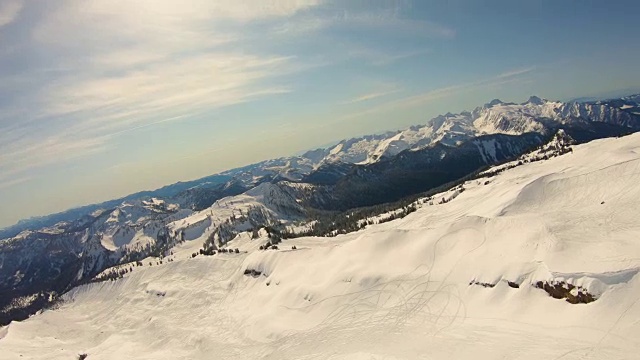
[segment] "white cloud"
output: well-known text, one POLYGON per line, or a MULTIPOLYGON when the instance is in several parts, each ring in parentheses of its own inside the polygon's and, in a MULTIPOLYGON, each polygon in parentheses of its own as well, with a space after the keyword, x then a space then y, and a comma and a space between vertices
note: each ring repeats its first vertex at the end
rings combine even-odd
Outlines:
POLYGON ((26 170, 70 160, 79 157, 88 155, 102 150, 105 142, 103 138, 76 139, 68 137, 64 137, 54 136, 38 142, 19 141, 10 143, 3 147, 3 156, 0 160, 0 188, 21 183, 33 177, 32 176, 23 174, 26 170), (18 182, 17 179, 24 179, 18 182))
POLYGON ((423 38, 425 37, 450 39, 456 36, 456 30, 432 21, 420 20, 412 20, 402 16, 401 6, 381 7, 370 7, 356 11, 348 11, 336 5, 321 13, 309 13, 299 17, 288 19, 277 24, 274 28, 276 34, 295 34, 303 36, 309 32, 330 28, 334 29, 362 31, 369 32, 373 31, 404 36, 409 35, 413 37, 423 38))
POLYGON ((529 68, 531 69, 510 70, 495 76, 477 81, 461 84, 445 87, 433 90, 407 98, 400 100, 398 105, 403 106, 410 106, 429 102, 435 100, 447 97, 464 92, 511 83, 527 81, 519 76, 530 72, 536 67, 529 68))
POLYGON ((429 37, 452 38, 456 37, 456 31, 453 29, 434 22, 421 20, 411 20, 401 17, 397 10, 385 10, 381 11, 366 12, 350 13, 347 12, 336 19, 346 25, 358 28, 363 30, 374 29, 391 29, 396 33, 400 33, 409 34, 416 37, 429 37))
POLYGON ((208 38, 203 32, 206 27, 224 25, 225 22, 232 21, 245 23, 249 21, 290 16, 298 12, 319 5, 319 0, 191 0, 187 2, 178 0, 94 0, 90 1, 74 0, 66 0, 63 5, 47 17, 45 21, 36 28, 35 35, 39 40, 70 44, 80 39, 92 40, 96 34, 103 38, 131 38, 178 43, 179 39, 204 40, 208 38), (110 30, 105 35, 99 32, 104 29, 110 30), (157 38, 161 34, 166 34, 166 38, 157 38))
POLYGON ((30 176, 27 176, 23 177, 7 179, 6 181, 2 178, 0 178, 0 189, 8 188, 28 181, 32 179, 32 177, 30 176))
POLYGON ((0 4, 0 28, 1 28, 14 22, 22 9, 24 4, 21 0, 7 0, 0 4))
POLYGON ((400 89, 388 89, 390 90, 386 90, 380 91, 367 93, 348 100, 342 103, 343 104, 351 104, 368 101, 396 93, 400 91, 400 89))
POLYGON ((531 71, 536 68, 532 66, 531 70, 523 71, 522 69, 518 70, 510 70, 492 77, 472 82, 443 87, 412 95, 407 97, 389 101, 372 107, 365 110, 352 113, 339 118, 335 121, 344 121, 370 115, 403 108, 409 108, 426 104, 438 100, 466 92, 513 83, 525 83, 530 80, 518 76, 531 71))
POLYGON ((509 78, 529 73, 537 69, 534 65, 530 67, 512 70, 503 73, 497 76, 499 78, 509 78))
POLYGON ((392 53, 385 52, 373 49, 360 47, 353 47, 348 51, 348 55, 353 58, 362 59, 374 66, 385 66, 390 65, 398 61, 403 60, 417 56, 428 54, 430 51, 426 49, 422 50, 414 50, 392 53))
POLYGON ((217 107, 241 102, 252 96, 257 92, 268 94, 265 88, 257 85, 259 81, 286 72, 286 66, 290 59, 286 57, 260 57, 239 54, 211 53, 186 58, 160 62, 146 67, 140 70, 135 69, 118 76, 87 76, 73 77, 66 82, 58 83, 44 90, 44 98, 48 115, 68 115, 80 112, 90 112, 97 114, 88 123, 107 122, 116 119, 129 122, 145 121, 147 116, 159 113, 166 114, 166 110, 185 111, 203 106, 217 107), (120 119, 125 116, 128 120, 120 119))
MULTIPOLYGON (((305 68, 294 63, 294 57, 252 51, 243 48, 244 26, 253 21, 276 21, 318 5, 318 0, 192 0, 188 2, 165 0, 63 0, 42 12, 42 17, 30 19, 35 25, 26 29, 29 36, 26 48, 46 55, 45 61, 20 73, 8 74, 3 78, 0 94, 10 94, 16 98, 10 103, 0 104, 0 183, 13 183, 24 171, 104 150, 113 135, 165 122, 182 120, 209 110, 291 91, 289 87, 278 84, 276 78, 305 68), (28 95, 17 98, 16 89, 28 95)), ((0 3, 0 26, 11 23, 23 7, 21 2, 0 3)))

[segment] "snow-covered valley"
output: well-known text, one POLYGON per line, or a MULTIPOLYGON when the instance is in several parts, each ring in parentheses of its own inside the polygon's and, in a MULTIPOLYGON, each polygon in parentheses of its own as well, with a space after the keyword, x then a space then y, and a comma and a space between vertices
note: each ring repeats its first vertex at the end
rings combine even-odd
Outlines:
POLYGON ((148 258, 121 279, 79 286, 65 295, 62 305, 0 329, 0 359, 73 359, 84 353, 88 359, 571 359, 635 359, 640 351, 640 275, 640 221, 640 133, 624 137, 599 140, 576 146, 572 152, 548 160, 525 163, 490 177, 465 182, 463 192, 437 195, 450 201, 426 203, 404 218, 370 226, 360 231, 331 238, 308 237, 285 240, 278 250, 258 250, 267 238, 251 239, 251 232, 241 233, 227 245, 240 252, 191 257, 202 245, 203 236, 174 246, 171 261, 160 264, 148 258))

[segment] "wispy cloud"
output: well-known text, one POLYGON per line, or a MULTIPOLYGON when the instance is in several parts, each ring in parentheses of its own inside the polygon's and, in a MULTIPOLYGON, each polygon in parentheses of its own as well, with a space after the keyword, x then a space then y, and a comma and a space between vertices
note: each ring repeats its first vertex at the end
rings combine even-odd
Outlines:
POLYGON ((423 105, 438 100, 454 96, 463 93, 486 88, 498 86, 510 83, 523 83, 530 80, 518 76, 533 71, 533 68, 527 71, 519 70, 510 70, 494 76, 476 81, 449 86, 439 88, 382 103, 362 111, 358 111, 339 118, 335 121, 344 121, 358 118, 387 111, 413 107, 423 105))
POLYGON ((491 77, 472 82, 464 83, 436 89, 399 100, 395 105, 404 107, 427 103, 432 101, 448 97, 462 93, 484 88, 522 81, 524 80, 520 78, 516 78, 517 76, 526 73, 521 70, 513 70, 491 77))
POLYGON ((1 28, 14 22, 22 9, 24 4, 21 0, 7 0, 0 4, 0 28, 1 28))
POLYGON ((537 69, 537 67, 533 66, 530 67, 522 68, 508 71, 498 75, 497 78, 510 78, 530 73, 537 69))
POLYGON ((0 189, 8 188, 16 185, 24 183, 32 179, 32 177, 30 176, 24 176, 24 177, 5 179, 0 178, 0 189))
MULTIPOLYGON (((121 0, 61 0, 21 25, 22 51, 46 55, 43 61, 28 63, 11 71, 0 68, 0 93, 6 100, 0 103, 0 183, 9 183, 28 170, 105 150, 114 135, 172 121, 180 121, 213 109, 289 92, 291 88, 278 83, 277 79, 305 68, 296 64, 296 58, 265 52, 251 52, 241 48, 245 25, 257 21, 276 21, 318 5, 318 0, 253 1, 221 0, 215 1, 193 0, 187 5, 180 1, 156 0, 127 1, 121 0)), ((23 7, 23 2, 9 1, 0 4, 0 26, 14 22, 23 7)), ((0 54, 0 61, 14 61, 27 54, 0 54)), ((34 3, 30 11, 37 13, 34 3)))
POLYGON ((433 21, 419 20, 408 19, 402 16, 402 7, 398 6, 374 11, 364 12, 343 12, 335 17, 334 21, 345 26, 356 28, 362 31, 367 31, 373 29, 392 29, 396 33, 407 33, 417 37, 429 37, 452 38, 456 36, 456 30, 433 21))
POLYGON ((387 52, 370 48, 358 47, 353 47, 347 52, 348 56, 357 59, 361 59, 374 66, 386 66, 391 65, 399 61, 428 54, 431 51, 427 49, 395 52, 387 52))
POLYGON ((373 92, 361 95, 343 102, 341 104, 345 105, 363 102, 390 95, 402 91, 399 89, 388 89, 390 90, 383 91, 373 92))
POLYGON ((343 30, 350 30, 360 32, 368 32, 377 31, 388 34, 405 35, 422 38, 443 38, 450 39, 456 37, 456 30, 434 21, 420 20, 413 20, 403 16, 403 6, 371 7, 364 11, 348 11, 340 7, 329 7, 318 13, 308 13, 303 16, 289 19, 274 26, 275 34, 295 34, 302 35, 322 29, 343 30))
MULTIPOLYGON (((449 39, 456 36, 453 29, 435 22, 411 20, 396 6, 343 6, 328 0, 114 0, 65 0, 46 2, 47 6, 18 0, 0 0, 0 35, 4 35, 4 25, 11 35, 1 38, 0 55, 0 188, 18 184, 44 169, 110 150, 124 135, 135 136, 134 131, 202 118, 230 106, 296 92, 296 75, 340 62, 361 59, 374 66, 387 66, 408 58, 425 54, 429 50, 356 42, 362 33, 428 39, 449 39), (352 41, 343 40, 342 34, 349 34, 352 41)), ((372 86, 344 103, 353 104, 379 99, 400 91, 398 87, 372 86)))
POLYGON ((10 143, 3 147, 3 155, 0 159, 0 188, 7 187, 21 183, 33 177, 30 175, 25 175, 25 171, 30 169, 71 160, 78 157, 87 156, 91 154, 102 150, 106 140, 102 138, 76 139, 68 137, 62 137, 54 136, 35 143, 22 141, 10 143), (23 179, 23 181, 16 181, 19 179, 23 179))

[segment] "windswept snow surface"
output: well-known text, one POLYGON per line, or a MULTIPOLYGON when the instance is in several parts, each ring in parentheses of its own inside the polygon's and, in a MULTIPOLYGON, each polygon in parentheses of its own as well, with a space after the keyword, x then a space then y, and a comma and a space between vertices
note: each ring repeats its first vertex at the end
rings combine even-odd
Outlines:
POLYGON ((425 206, 401 220, 370 226, 363 231, 333 238, 303 238, 282 242, 279 250, 257 251, 267 239, 251 240, 246 232, 228 245, 240 248, 240 253, 192 257, 176 248, 175 261, 160 265, 137 267, 122 279, 79 287, 66 295, 66 301, 58 310, 50 310, 0 329, 0 359, 73 359, 83 352, 90 359, 586 359, 637 359, 640 352, 640 219, 640 133, 618 139, 601 140, 575 147, 574 152, 545 161, 524 164, 488 179, 474 180, 464 184, 465 191, 445 204, 425 206), (555 299, 533 285, 537 282, 566 282, 583 288, 598 299, 588 304, 571 304, 562 299, 555 299))

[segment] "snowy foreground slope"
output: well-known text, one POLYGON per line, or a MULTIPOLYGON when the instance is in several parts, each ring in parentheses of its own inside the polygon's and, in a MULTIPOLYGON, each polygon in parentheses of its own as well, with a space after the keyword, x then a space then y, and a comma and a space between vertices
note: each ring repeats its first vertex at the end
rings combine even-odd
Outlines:
POLYGON ((640 219, 640 133, 621 138, 601 140, 575 147, 573 152, 549 160, 525 164, 491 177, 465 183, 465 191, 453 198, 450 193, 437 196, 451 200, 442 204, 427 205, 403 219, 369 227, 359 232, 333 238, 301 238, 284 242, 280 250, 259 251, 265 239, 252 240, 244 233, 230 243, 241 253, 191 257, 191 252, 202 244, 189 241, 174 248, 174 261, 159 265, 136 267, 122 279, 79 287, 66 295, 66 301, 58 310, 50 310, 0 329, 0 359, 73 359, 85 352, 90 359, 562 359, 637 359, 640 352, 640 219), (597 300, 586 304, 574 304, 550 296, 535 285, 539 284, 569 284, 597 300))

